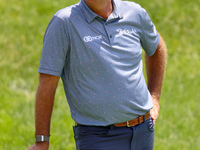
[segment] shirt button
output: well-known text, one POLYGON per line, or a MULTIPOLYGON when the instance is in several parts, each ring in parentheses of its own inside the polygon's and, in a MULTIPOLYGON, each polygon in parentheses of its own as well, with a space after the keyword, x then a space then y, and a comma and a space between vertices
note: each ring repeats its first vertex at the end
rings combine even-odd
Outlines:
POLYGON ((112 38, 112 35, 110 35, 110 38, 112 38))

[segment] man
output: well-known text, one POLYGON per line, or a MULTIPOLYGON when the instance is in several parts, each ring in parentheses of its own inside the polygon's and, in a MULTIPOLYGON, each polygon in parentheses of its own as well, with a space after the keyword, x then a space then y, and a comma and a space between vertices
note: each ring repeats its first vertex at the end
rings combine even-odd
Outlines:
POLYGON ((45 34, 43 50, 39 70, 40 76, 38 89, 36 97, 35 115, 36 117, 36 143, 27 150, 38 149, 47 150, 49 146, 50 122, 56 88, 60 77, 62 78, 66 95, 70 108, 72 117, 76 123, 74 130, 77 149, 92 150, 143 150, 149 150, 153 149, 154 141, 154 125, 158 117, 159 109, 159 100, 166 62, 166 47, 162 38, 157 32, 146 11, 137 4, 130 2, 115 0, 82 0, 77 4, 63 9, 57 12, 50 22, 45 34), (142 50, 141 45, 146 52, 145 59, 148 84, 146 85, 142 70, 142 60, 141 56, 142 50))

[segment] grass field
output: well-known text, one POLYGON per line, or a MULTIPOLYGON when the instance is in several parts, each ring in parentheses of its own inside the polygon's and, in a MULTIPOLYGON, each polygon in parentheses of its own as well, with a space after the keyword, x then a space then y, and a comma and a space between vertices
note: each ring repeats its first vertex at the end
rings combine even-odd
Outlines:
MULTIPOLYGON (((200 131, 199 127, 200 123, 200 78, 200 27, 199 23, 200 19, 200 0, 154 0, 150 1, 142 0, 134 0, 143 6, 149 13, 158 30, 165 39, 168 49, 168 62, 161 100, 160 103, 161 108, 159 120, 156 125, 155 146, 155 150, 200 150, 200 131)), ((67 1, 59 0, 55 1, 43 0, 38 1, 28 0, 1 0, 0 5, 0 92, 0 150, 20 150, 25 149, 34 143, 34 100, 38 82, 38 76, 37 71, 39 63, 42 46, 43 35, 48 23, 55 12, 59 9, 77 2, 79 0, 67 1)), ((51 127, 51 139, 50 150, 71 150, 75 149, 72 129, 73 121, 70 116, 69 110, 62 86, 60 81, 57 91, 51 127)))

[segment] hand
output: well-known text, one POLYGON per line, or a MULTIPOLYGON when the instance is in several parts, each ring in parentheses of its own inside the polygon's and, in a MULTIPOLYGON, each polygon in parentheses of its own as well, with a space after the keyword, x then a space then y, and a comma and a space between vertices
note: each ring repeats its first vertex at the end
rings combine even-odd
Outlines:
POLYGON ((48 150, 49 146, 49 143, 47 142, 41 142, 39 143, 40 142, 36 143, 27 149, 28 150, 48 150))
POLYGON ((154 124, 154 126, 158 118, 159 114, 160 106, 159 105, 159 101, 156 97, 152 96, 153 103, 154 107, 150 110, 150 113, 154 124))

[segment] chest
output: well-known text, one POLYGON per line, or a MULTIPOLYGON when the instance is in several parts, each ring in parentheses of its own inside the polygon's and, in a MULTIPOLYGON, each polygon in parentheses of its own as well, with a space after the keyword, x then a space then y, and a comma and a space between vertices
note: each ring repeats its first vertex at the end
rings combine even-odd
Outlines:
POLYGON ((109 21, 105 21, 101 19, 95 19, 91 22, 89 23, 85 20, 81 18, 76 18, 80 21, 77 22, 77 20, 72 20, 70 26, 70 38, 72 43, 80 43, 84 45, 84 47, 97 47, 106 45, 112 47, 117 47, 126 51, 132 51, 134 54, 138 50, 140 51, 141 44, 140 37, 141 32, 140 27, 140 25, 136 22, 124 19, 117 19, 109 21))
POLYGON ((135 65, 138 61, 134 61, 141 57, 142 49, 140 39, 140 32, 139 25, 136 23, 121 19, 117 19, 107 22, 100 19, 96 19, 89 23, 81 18, 77 18, 78 20, 72 20, 69 27, 70 31, 70 44, 71 42, 70 48, 71 60, 76 66, 81 64, 84 68, 89 66, 95 63, 99 65, 104 64, 106 65, 109 64, 135 65))

